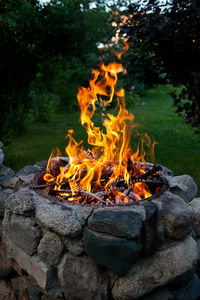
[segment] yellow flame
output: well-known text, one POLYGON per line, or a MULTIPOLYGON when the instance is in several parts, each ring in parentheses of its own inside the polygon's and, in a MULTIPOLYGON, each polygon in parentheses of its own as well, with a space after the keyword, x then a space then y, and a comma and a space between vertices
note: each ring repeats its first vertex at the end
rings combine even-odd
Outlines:
MULTIPOLYGON (((87 153, 79 143, 77 143, 73 137, 73 130, 68 130, 67 138, 70 140, 66 148, 66 153, 69 158, 69 168, 60 167, 60 171, 59 175, 55 176, 50 171, 52 166, 51 163, 54 153, 50 156, 46 173, 44 177, 45 181, 49 182, 56 180, 58 185, 55 189, 61 189, 61 183, 68 182, 71 189, 74 193, 80 189, 90 192, 100 190, 104 183, 104 189, 109 190, 112 183, 119 179, 124 179, 128 186, 130 177, 133 171, 128 170, 128 159, 133 163, 135 175, 140 175, 145 172, 141 167, 139 162, 144 162, 146 154, 144 147, 144 142, 146 142, 150 155, 153 156, 154 146, 156 144, 151 144, 149 136, 146 133, 138 144, 133 154, 130 147, 130 137, 131 131, 138 126, 134 121, 134 115, 128 112, 125 106, 125 93, 124 89, 116 90, 116 86, 118 79, 118 73, 126 73, 121 63, 113 62, 107 65, 101 64, 99 68, 92 71, 92 78, 89 82, 89 87, 83 87, 79 88, 77 98, 81 110, 80 121, 87 133, 88 137, 88 142, 92 147, 87 153), (92 120, 96 110, 96 103, 99 102, 105 106, 109 105, 113 100, 114 96, 117 96, 118 106, 118 112, 116 116, 112 113, 102 114, 104 116, 103 129, 96 126, 92 120), (111 172, 105 184, 104 180, 104 175, 109 165, 111 172), (87 156, 90 152, 90 157, 87 156)), ((134 192, 138 195, 138 199, 142 199, 152 195, 148 191, 148 186, 143 183, 137 183, 134 188, 134 192)), ((126 48, 118 56, 119 60, 124 52, 128 50, 128 44, 125 43, 126 48)), ((123 196, 123 202, 127 203, 127 198, 123 196)), ((68 201, 74 201, 72 196, 68 201)), ((58 152, 57 156, 61 155, 58 152)))

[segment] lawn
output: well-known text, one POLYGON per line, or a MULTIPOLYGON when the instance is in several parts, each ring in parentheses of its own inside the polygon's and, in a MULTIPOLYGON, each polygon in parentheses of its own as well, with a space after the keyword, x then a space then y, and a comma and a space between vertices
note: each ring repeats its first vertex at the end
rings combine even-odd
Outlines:
MULTIPOLYGON (((175 108, 172 105, 172 100, 168 93, 171 87, 160 86, 156 88, 148 90, 144 96, 136 101, 135 105, 129 109, 135 116, 135 121, 142 124, 142 131, 147 132, 152 139, 158 142, 155 151, 155 158, 156 162, 166 166, 173 171, 175 175, 188 174, 192 176, 197 183, 200 191, 200 135, 196 135, 191 127, 183 123, 181 119, 174 113, 175 108)), ((52 148, 59 147, 63 153, 66 143, 65 137, 68 129, 74 129, 75 133, 74 135, 77 140, 86 139, 86 135, 79 122, 79 112, 71 110, 67 113, 63 114, 51 114, 49 123, 34 123, 28 122, 23 135, 15 138, 10 145, 4 147, 5 155, 5 164, 17 171, 24 166, 28 164, 34 164, 36 161, 48 159, 52 148)))

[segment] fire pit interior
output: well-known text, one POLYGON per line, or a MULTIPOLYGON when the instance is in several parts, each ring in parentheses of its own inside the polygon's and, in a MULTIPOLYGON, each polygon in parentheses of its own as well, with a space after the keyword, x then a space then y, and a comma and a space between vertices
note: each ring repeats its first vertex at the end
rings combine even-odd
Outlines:
MULTIPOLYGON (((34 178, 32 187, 37 192, 44 196, 55 201, 56 199, 62 202, 69 201, 74 203, 90 205, 106 205, 110 206, 119 205, 123 205, 125 206, 137 203, 137 201, 142 201, 143 199, 138 196, 134 191, 135 185, 139 190, 140 186, 145 186, 147 191, 149 191, 145 200, 149 201, 158 197, 168 188, 168 183, 166 178, 160 174, 162 169, 160 165, 144 164, 141 167, 144 172, 142 175, 137 177, 135 176, 132 178, 130 186, 128 186, 124 179, 119 179, 112 183, 110 187, 108 192, 102 188, 98 191, 94 193, 79 189, 74 194, 71 189, 68 182, 63 182, 61 185, 62 188, 59 190, 54 189, 55 183, 45 184, 44 173, 38 174, 34 178)), ((65 168, 69 165, 68 159, 64 158, 56 158, 57 164, 56 162, 57 168, 54 164, 54 169, 49 172, 58 175, 61 166, 65 168)), ((108 179, 106 181, 106 176, 109 176, 109 166, 107 173, 105 172, 104 187, 108 179)), ((139 194, 142 195, 142 192, 139 191, 139 194)))

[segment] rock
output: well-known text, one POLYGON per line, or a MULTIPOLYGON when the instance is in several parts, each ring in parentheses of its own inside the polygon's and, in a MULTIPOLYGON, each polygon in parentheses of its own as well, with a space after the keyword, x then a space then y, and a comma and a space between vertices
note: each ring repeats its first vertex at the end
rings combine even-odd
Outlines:
POLYGON ((19 175, 19 181, 17 183, 17 188, 18 190, 24 187, 28 187, 32 182, 35 176, 35 173, 27 175, 19 175))
POLYGON ((14 176, 15 173, 14 172, 12 169, 3 165, 0 165, 0 185, 7 181, 14 176))
POLYGON ((30 297, 31 300, 34 299, 34 300, 37 299, 41 299, 42 294, 41 289, 37 286, 35 282, 34 283, 32 279, 31 281, 30 275, 27 279, 27 288, 29 297, 28 299, 29 300, 30 297))
POLYGON ((28 165, 26 166, 16 173, 16 176, 24 176, 37 173, 41 171, 40 170, 39 166, 35 165, 35 166, 28 165))
POLYGON ((162 165, 160 165, 162 169, 162 173, 164 173, 164 174, 169 176, 173 176, 173 171, 172 171, 166 167, 162 165))
POLYGON ((13 272, 12 264, 11 263, 10 259, 8 259, 3 256, 2 255, 0 251, 0 278, 9 278, 10 276, 13 272))
POLYGON ((47 161, 38 161, 40 162, 36 162, 36 166, 39 167, 41 172, 42 172, 46 171, 47 165, 47 161))
POLYGON ((0 299, 3 300, 16 300, 16 298, 8 283, 5 282, 7 281, 0 280, 0 299))
POLYGON ((0 147, 1 149, 4 145, 2 141, 0 141, 0 147))
POLYGON ((143 255, 150 255, 154 253, 157 248, 157 232, 158 212, 158 208, 156 204, 151 202, 148 202, 144 205, 146 213, 146 218, 143 222, 142 229, 142 251, 143 255))
POLYGON ((84 251, 83 242, 81 238, 79 237, 80 238, 75 239, 77 238, 70 239, 68 238, 64 238, 62 239, 64 244, 68 251, 74 254, 75 255, 79 255, 83 253, 84 251))
POLYGON ((138 244, 133 240, 129 240, 122 238, 115 237, 108 235, 97 233, 90 230, 86 230, 84 235, 84 239, 83 239, 85 250, 89 256, 93 259, 96 264, 102 265, 107 267, 111 270, 117 275, 122 276, 126 274, 131 267, 133 263, 136 259, 136 255, 139 249, 138 244))
POLYGON ((35 256, 31 257, 31 264, 32 268, 30 269, 28 273, 34 278, 40 288, 47 290, 56 287, 60 286, 59 285, 55 271, 53 268, 49 268, 35 256))
POLYGON ((0 164, 3 164, 4 158, 4 153, 2 149, 0 147, 0 164))
POLYGON ((67 300, 78 300, 82 299, 93 300, 102 300, 100 299, 108 300, 108 283, 106 279, 103 279, 96 265, 92 261, 89 257, 85 256, 75 256, 69 253, 66 253, 63 258, 58 268, 58 276, 62 290, 67 300))
POLYGON ((1 245, 0 246, 1 246, 0 250, 4 256, 8 257, 6 258, 11 258, 10 251, 11 250, 8 243, 6 242, 8 241, 7 237, 7 233, 9 228, 10 220, 10 216, 9 212, 5 209, 4 216, 2 223, 1 241, 1 245))
POLYGON ((34 221, 29 218, 21 216, 12 215, 8 234, 9 234, 9 238, 17 245, 24 250, 27 254, 32 255, 37 251, 37 247, 39 243, 41 236, 41 231, 40 229, 34 221))
POLYGON ((23 188, 13 194, 8 198, 6 202, 6 206, 7 210, 15 214, 20 215, 30 216, 34 213, 35 209, 36 203, 34 196, 34 195, 29 189, 25 188, 23 188))
POLYGON ((11 195, 13 192, 13 190, 9 188, 10 189, 7 189, 0 191, 0 216, 3 216, 4 215, 5 205, 6 201, 10 194, 11 195))
POLYGON ((167 178, 169 185, 169 190, 171 193, 176 195, 183 199, 185 202, 189 202, 190 198, 189 191, 188 187, 182 184, 178 183, 175 179, 175 177, 168 176, 165 178, 167 178))
POLYGON ((177 242, 173 242, 171 246, 166 248, 162 251, 157 251, 154 255, 150 257, 146 257, 135 263, 127 275, 118 279, 115 283, 112 292, 113 298, 116 300, 131 300, 139 298, 157 288, 167 284, 174 279, 192 269, 196 263, 198 255, 197 251, 197 247, 195 242, 190 236, 184 240, 177 242))
POLYGON ((175 240, 179 240, 183 239, 193 230, 194 218, 193 211, 191 207, 183 200, 177 196, 172 194, 169 192, 165 192, 162 197, 163 215, 164 226, 165 234, 170 238, 175 240))
POLYGON ((44 199, 43 203, 38 204, 37 208, 36 217, 37 221, 44 227, 61 235, 66 236, 73 237, 78 235, 82 231, 82 227, 86 221, 91 211, 90 209, 86 211, 87 210, 82 209, 83 207, 78 208, 74 205, 65 206, 56 204, 54 205, 50 202, 48 202, 44 199))
POLYGON ((188 197, 189 199, 187 200, 191 201, 196 195, 198 191, 197 185, 196 184, 191 176, 187 175, 183 175, 181 176, 176 176, 175 175, 174 180, 180 184, 185 186, 188 187, 188 197))
POLYGON ((200 197, 198 198, 196 198, 191 201, 190 204, 193 209, 194 213, 195 221, 194 226, 195 232, 198 238, 199 236, 200 238, 200 197))
POLYGON ((49 289, 55 287, 53 286, 58 286, 58 282, 56 277, 55 270, 51 268, 49 268, 42 262, 41 262, 37 256, 30 256, 24 251, 22 249, 15 245, 13 245, 12 248, 12 257, 22 269, 26 271, 29 275, 33 277, 37 284, 37 285, 43 289, 49 289))
POLYGON ((20 178, 16 176, 12 178, 2 184, 2 187, 5 188, 15 189, 17 183, 19 179, 20 178))
POLYGON ((162 205, 162 201, 159 200, 159 197, 158 199, 152 200, 152 203, 156 204, 158 209, 157 212, 156 230, 156 240, 158 244, 164 243, 165 239, 164 229, 163 222, 163 214, 162 205))
POLYGON ((128 239, 135 238, 139 236, 141 229, 142 225, 142 221, 140 215, 132 211, 115 210, 109 209, 111 210, 99 209, 92 214, 88 221, 88 225, 91 229, 95 231, 110 234, 119 237, 124 237, 128 239))
POLYGON ((38 247, 38 255, 41 260, 46 263, 47 266, 54 266, 59 263, 61 253, 62 253, 64 246, 63 248, 63 244, 59 236, 52 232, 47 231, 41 240, 38 247))

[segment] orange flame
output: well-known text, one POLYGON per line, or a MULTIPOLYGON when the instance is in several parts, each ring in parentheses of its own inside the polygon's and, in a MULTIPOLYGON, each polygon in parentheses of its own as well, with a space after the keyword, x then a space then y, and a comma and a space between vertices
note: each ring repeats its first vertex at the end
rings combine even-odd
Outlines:
POLYGON ((117 56, 116 57, 120 60, 123 54, 129 50, 129 46, 127 42, 124 41, 123 43, 125 47, 121 52, 117 52, 113 51, 113 54, 117 56))
MULTIPOLYGON (((133 170, 129 170, 128 165, 131 161, 136 175, 140 175, 145 172, 139 162, 145 162, 146 153, 144 149, 144 143, 145 141, 152 157, 155 143, 152 146, 149 137, 146 133, 138 145, 136 150, 133 154, 130 147, 130 135, 132 130, 137 128, 137 124, 134 121, 134 115, 128 112, 125 106, 125 93, 124 89, 116 90, 116 86, 118 79, 118 73, 126 73, 126 71, 120 63, 113 62, 107 65, 101 63, 100 68, 92 71, 92 78, 89 82, 89 87, 80 87, 77 96, 81 111, 80 118, 80 122, 87 132, 88 138, 88 143, 93 147, 86 152, 80 144, 82 143, 77 143, 73 137, 73 130, 69 130, 67 136, 69 142, 66 148, 66 153, 69 158, 69 163, 68 167, 60 167, 60 173, 56 176, 50 172, 51 166, 51 161, 54 154, 50 156, 46 173, 43 179, 48 183, 56 180, 57 186, 54 188, 60 190, 62 182, 68 182, 69 186, 73 193, 77 192, 80 188, 89 192, 99 191, 103 188, 108 191, 116 180, 123 179, 129 187, 132 174, 133 170), (104 117, 103 128, 97 127, 92 120, 96 110, 97 101, 101 107, 105 107, 112 102, 114 97, 117 97, 119 114, 115 115, 108 112, 106 116, 102 114, 104 117), (106 183, 104 177, 109 167, 110 171, 106 183)), ((134 185, 134 190, 138 200, 151 196, 148 190, 148 186, 141 182, 134 185)), ((125 43, 126 49, 117 54, 119 59, 123 53, 128 50, 128 44, 125 43)), ((127 203, 127 198, 122 196, 118 191, 118 197, 122 198, 123 202, 127 203)), ((72 196, 68 201, 74 201, 72 196)), ((61 156, 58 152, 57 156, 61 156)))

